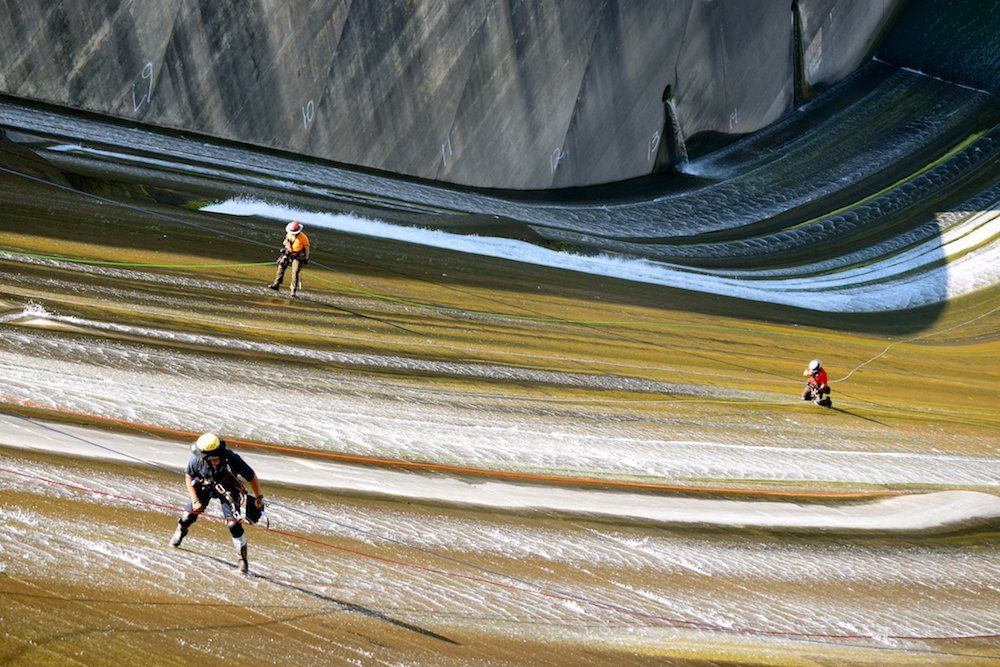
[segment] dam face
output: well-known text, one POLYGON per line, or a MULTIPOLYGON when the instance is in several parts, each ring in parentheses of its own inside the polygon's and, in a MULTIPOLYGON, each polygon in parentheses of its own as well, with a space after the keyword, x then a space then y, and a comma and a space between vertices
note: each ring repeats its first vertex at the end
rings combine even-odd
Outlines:
POLYGON ((665 129, 686 139, 701 134, 744 135, 772 123, 793 110, 796 89, 825 88, 861 65, 903 1, 829 0, 711 2, 692 0, 621 4, 608 0, 511 0, 339 2, 320 0, 185 3, 165 0, 127 0, 116 3, 1 0, 0 11, 0 93, 157 126, 193 132, 421 178, 490 188, 541 189, 620 181, 654 172, 665 129), (663 92, 669 85, 676 118, 666 125, 663 92))
POLYGON ((1000 106, 995 93, 1000 41, 996 0, 817 1, 357 0, 335 4, 206 0, 0 3, 0 277, 0 663, 132 664, 145 654, 173 664, 199 664, 207 655, 278 664, 736 664, 964 665, 1000 662, 1000 106), (192 499, 184 473, 197 437, 217 432, 259 475, 271 526, 246 527, 250 572, 215 499, 181 546, 173 536, 192 499), (301 283, 273 285, 289 221, 303 223, 311 244, 301 283), (397 171, 446 180, 543 188, 654 172, 654 176, 572 189, 486 190, 400 176, 397 171), (813 358, 827 370, 832 404, 814 405, 803 386, 813 358))

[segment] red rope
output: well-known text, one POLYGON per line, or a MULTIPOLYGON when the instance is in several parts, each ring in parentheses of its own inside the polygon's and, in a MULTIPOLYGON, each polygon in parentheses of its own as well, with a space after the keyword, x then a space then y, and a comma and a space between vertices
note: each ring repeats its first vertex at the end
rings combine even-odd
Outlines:
MULTIPOLYGON (((525 588, 483 577, 423 566, 377 555, 275 528, 263 528, 268 532, 384 564, 452 578, 465 580, 517 592, 534 594, 553 599, 580 604, 674 625, 678 625, 706 630, 754 636, 767 636, 822 639, 854 639, 879 640, 877 636, 857 633, 819 633, 732 627, 659 615, 632 609, 618 605, 577 597, 539 588, 525 588)), ((174 511, 184 511, 181 507, 137 499, 129 497, 0 467, 0 472, 76 491, 114 499, 145 506, 174 511)), ((937 636, 915 635, 885 635, 886 639, 919 641, 999 638, 1000 634, 983 634, 979 635, 945 635, 937 636)), ((202 514, 210 519, 225 520, 223 516, 202 514)))

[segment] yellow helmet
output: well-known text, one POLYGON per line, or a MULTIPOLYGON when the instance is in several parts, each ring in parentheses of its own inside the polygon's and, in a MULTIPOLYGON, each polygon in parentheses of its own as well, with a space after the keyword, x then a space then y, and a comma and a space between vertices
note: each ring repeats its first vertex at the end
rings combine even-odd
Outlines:
POLYGON ((214 433, 208 432, 201 435, 192 447, 192 451, 202 459, 221 456, 225 448, 225 442, 214 433))

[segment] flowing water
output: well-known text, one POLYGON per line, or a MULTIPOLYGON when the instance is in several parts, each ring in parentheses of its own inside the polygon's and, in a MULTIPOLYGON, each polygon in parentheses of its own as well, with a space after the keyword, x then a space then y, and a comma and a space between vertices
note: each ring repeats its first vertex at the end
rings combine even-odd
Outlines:
MULTIPOLYGON (((175 434, 216 430, 228 437, 324 454, 384 459, 500 474, 681 487, 689 490, 816 498, 816 494, 957 491, 996 495, 1000 486, 1000 376, 995 367, 1000 329, 1000 197, 996 98, 988 93, 875 61, 772 127, 693 161, 644 193, 607 198, 576 192, 545 200, 452 189, 7 102, 0 104, 5 139, 0 154, 0 398, 19 445, 68 439, 63 422, 175 434), (314 247, 300 299, 266 290, 282 228, 291 217, 304 222, 314 247), (818 355, 831 373, 834 409, 800 401, 802 367, 818 355)), ((252 531, 254 578, 231 582, 229 537, 219 525, 204 519, 179 552, 163 546, 185 492, 176 474, 137 465, 126 439, 106 429, 75 443, 123 458, 101 463, 8 448, 0 449, 0 658, 30 662, 102 655, 127 661, 148 646, 180 660, 220 654, 311 664, 331 655, 346 662, 567 662, 567 654, 618 663, 670 659, 793 662, 807 651, 828 662, 966 663, 1000 658, 997 518, 991 515, 935 535, 816 533, 651 525, 392 500, 392 488, 373 498, 266 485, 279 532, 252 531), (160 604, 229 614, 242 639, 165 621, 160 604)), ((414 474, 431 487, 439 473, 414 474)))

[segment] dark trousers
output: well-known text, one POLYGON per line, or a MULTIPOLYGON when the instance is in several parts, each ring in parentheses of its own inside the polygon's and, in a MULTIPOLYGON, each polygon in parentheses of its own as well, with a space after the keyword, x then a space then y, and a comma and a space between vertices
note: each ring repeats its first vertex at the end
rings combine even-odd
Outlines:
POLYGON ((244 528, 236 516, 239 512, 241 499, 240 493, 224 495, 213 488, 205 485, 197 485, 195 489, 202 508, 199 512, 193 512, 193 503, 189 500, 185 507, 185 513, 177 522, 186 529, 196 522, 200 513, 207 509, 209 502, 214 498, 219 499, 223 515, 226 520, 228 529, 234 539, 240 539, 244 534, 244 528))
POLYGON ((830 386, 825 386, 821 389, 811 383, 807 383, 802 394, 802 400, 807 401, 821 396, 830 394, 830 386))

